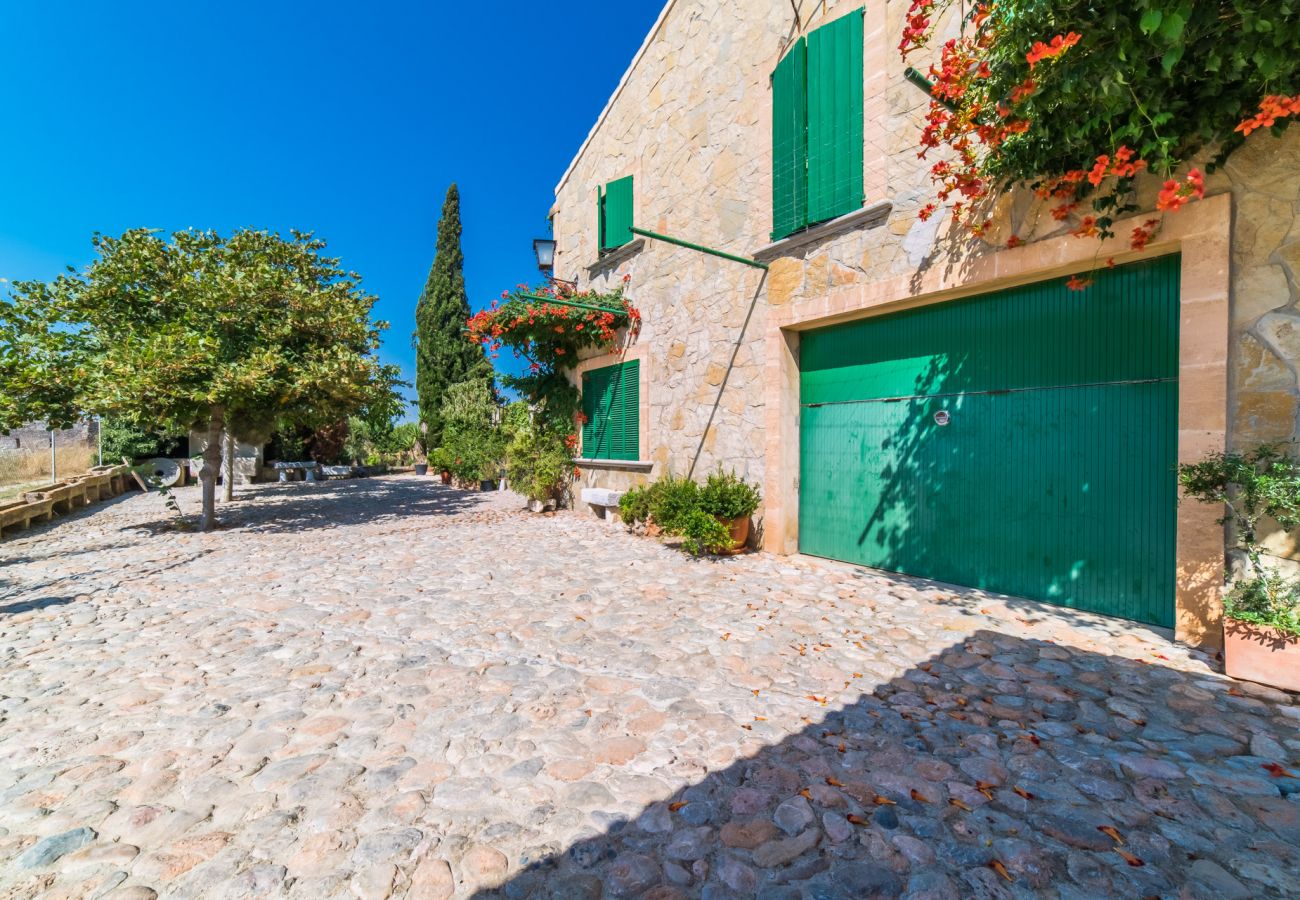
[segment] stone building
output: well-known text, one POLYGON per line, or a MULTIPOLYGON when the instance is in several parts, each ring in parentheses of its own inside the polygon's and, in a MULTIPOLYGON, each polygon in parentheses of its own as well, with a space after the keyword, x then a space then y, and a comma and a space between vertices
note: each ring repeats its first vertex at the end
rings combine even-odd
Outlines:
MULTIPOLYGON (((50 445, 50 433, 44 422, 31 422, 0 436, 0 451, 11 451, 48 453, 50 445)), ((97 420, 86 420, 55 432, 55 442, 57 447, 70 447, 75 446, 96 447, 98 442, 99 424, 97 420)))
MULTIPOLYGON (((1132 253, 1124 240, 1102 249, 1120 265, 1085 293, 1065 292, 1065 277, 1094 269, 1098 244, 1074 238, 1029 194, 1000 197, 986 241, 947 232, 947 217, 917 218, 934 193, 917 146, 928 97, 906 78, 897 47, 907 0, 775 3, 767 0, 669 0, 559 184, 552 212, 558 277, 603 290, 630 276, 629 295, 643 315, 643 328, 615 353, 584 358, 572 374, 582 384, 625 384, 622 441, 610 452, 583 451, 582 486, 621 488, 670 472, 700 478, 721 465, 763 485, 760 546, 775 553, 806 552, 1174 627, 1181 640, 1217 644, 1225 537, 1214 509, 1178 500, 1174 466, 1217 449, 1296 439, 1297 420, 1300 134, 1256 134, 1207 185, 1207 197, 1171 217, 1145 254, 1132 253), (806 184, 792 192, 788 141, 791 91, 808 90, 806 115, 809 149, 806 184), (763 270, 626 231, 628 224, 768 264, 763 270), (1007 250, 1012 232, 1026 244, 1007 250)), ((1279 533, 1269 546, 1279 557, 1296 558, 1296 546, 1279 533)))

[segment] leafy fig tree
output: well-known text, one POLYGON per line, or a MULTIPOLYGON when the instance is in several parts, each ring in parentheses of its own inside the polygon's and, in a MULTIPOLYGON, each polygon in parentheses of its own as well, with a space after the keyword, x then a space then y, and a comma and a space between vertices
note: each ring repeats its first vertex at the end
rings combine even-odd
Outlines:
POLYGON ((369 318, 376 298, 362 290, 359 276, 341 268, 338 260, 322 254, 327 244, 308 233, 292 232, 290 236, 245 229, 226 237, 210 231, 180 231, 168 237, 138 228, 118 237, 94 236, 97 258, 81 273, 72 270, 49 283, 19 281, 0 305, 0 397, 24 396, 0 402, 0 427, 11 427, 37 411, 52 422, 66 422, 80 415, 98 414, 157 430, 207 432, 201 472, 203 530, 215 526, 215 484, 221 461, 223 429, 242 439, 264 438, 279 421, 311 425, 335 422, 363 408, 395 406, 396 371, 376 358, 380 332, 388 325, 369 318))

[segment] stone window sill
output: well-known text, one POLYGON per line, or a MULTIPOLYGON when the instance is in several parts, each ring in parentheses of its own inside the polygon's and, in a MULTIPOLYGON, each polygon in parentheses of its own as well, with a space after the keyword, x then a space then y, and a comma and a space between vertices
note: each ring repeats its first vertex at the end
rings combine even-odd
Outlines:
POLYGON ((639 252, 645 246, 645 239, 638 238, 611 251, 602 254, 596 262, 585 267, 590 276, 610 269, 639 252))
POLYGON ((621 460, 576 458, 573 463, 578 466, 587 468, 645 472, 649 472, 653 466, 653 462, 644 460, 621 460))
POLYGON ((834 219, 815 225, 762 247, 751 254, 756 259, 769 259, 787 255, 797 248, 824 239, 842 232, 860 228, 875 227, 883 224, 892 208, 892 203, 888 201, 879 201, 834 219))

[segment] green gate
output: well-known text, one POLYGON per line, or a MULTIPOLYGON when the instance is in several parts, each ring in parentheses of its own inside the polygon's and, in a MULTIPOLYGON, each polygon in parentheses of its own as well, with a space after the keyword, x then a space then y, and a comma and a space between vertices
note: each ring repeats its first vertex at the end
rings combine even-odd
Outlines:
POLYGON ((1094 285, 1081 293, 1067 290, 1064 278, 807 332, 801 339, 801 463, 799 541, 801 552, 1170 627, 1174 624, 1179 260, 1176 255, 1099 272, 1094 285))

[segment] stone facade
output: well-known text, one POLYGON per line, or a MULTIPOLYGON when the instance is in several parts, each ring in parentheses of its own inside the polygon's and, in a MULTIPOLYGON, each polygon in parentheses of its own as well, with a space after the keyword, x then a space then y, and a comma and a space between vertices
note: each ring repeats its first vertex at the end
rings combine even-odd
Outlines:
MULTIPOLYGON (((916 212, 934 198, 925 163, 915 153, 928 97, 905 79, 896 47, 907 1, 865 6, 865 214, 849 227, 771 246, 771 71, 795 37, 864 5, 856 2, 778 4, 761 0, 671 0, 557 188, 553 214, 558 276, 606 289, 630 274, 629 295, 643 314, 644 328, 617 353, 584 360, 578 371, 632 356, 641 360, 642 466, 583 465, 583 486, 620 487, 670 472, 700 476, 721 464, 766 485, 760 529, 764 548, 784 553, 797 550, 797 333, 806 327, 1046 278, 1091 264, 1097 244, 1075 239, 1030 194, 1004 194, 990 210, 994 225, 985 242, 947 231, 945 215, 921 222, 916 212), (766 272, 656 241, 637 242, 601 262, 597 247, 597 188, 624 175, 635 175, 635 220, 642 227, 770 263, 766 272), (1012 232, 1029 243, 1013 251, 1004 248, 1012 232)), ((1147 253, 1183 252, 1179 459, 1197 459, 1207 450, 1297 438, 1298 405, 1300 225, 1300 133, 1282 138, 1259 132, 1207 184, 1209 196, 1170 219, 1147 253)), ((1215 643, 1224 537, 1211 510, 1186 502, 1179 509, 1179 636, 1215 643)), ((1278 533, 1268 545, 1280 556, 1300 560, 1294 541, 1278 533)), ((1135 258, 1122 241, 1101 257, 1135 258)), ((1151 209, 1157 184, 1151 182, 1140 198, 1151 209)))

